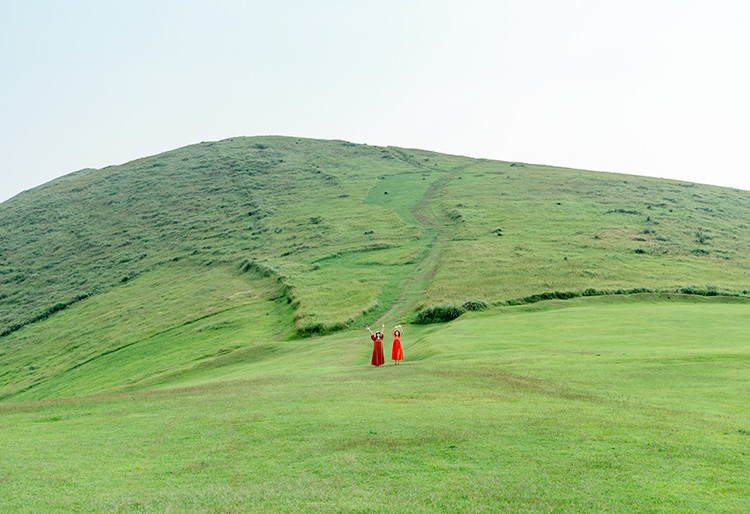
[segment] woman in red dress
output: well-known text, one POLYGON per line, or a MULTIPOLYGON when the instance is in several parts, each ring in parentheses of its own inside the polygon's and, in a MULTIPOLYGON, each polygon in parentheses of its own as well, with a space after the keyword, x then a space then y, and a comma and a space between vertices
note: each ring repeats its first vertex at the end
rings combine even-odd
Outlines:
POLYGON ((404 359, 402 346, 401 344, 402 326, 397 324, 392 331, 394 338, 392 350, 392 360, 394 360, 396 365, 398 365, 400 361, 404 359))
MULTIPOLYGON (((383 332, 377 330, 375 334, 373 334, 369 327, 366 327, 368 331, 371 335, 371 338, 374 342, 374 346, 371 364, 375 366, 383 365, 385 361, 384 357, 383 344, 383 332)), ((384 330, 384 325, 382 325, 382 329, 384 330)))

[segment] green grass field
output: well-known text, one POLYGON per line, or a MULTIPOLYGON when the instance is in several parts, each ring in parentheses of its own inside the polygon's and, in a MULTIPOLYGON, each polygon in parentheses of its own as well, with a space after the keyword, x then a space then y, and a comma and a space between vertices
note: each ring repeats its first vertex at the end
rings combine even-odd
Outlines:
POLYGON ((284 137, 256 137, 204 143, 100 170, 82 170, 20 195, 0 205, 0 512, 407 513, 720 513, 749 512, 750 372, 750 192, 672 181, 453 156, 423 151, 284 137), (363 326, 405 324, 404 365, 369 366, 372 344, 363 326))
MULTIPOLYGON (((562 512, 715 513, 748 511, 750 414, 747 408, 750 305, 743 301, 646 296, 570 300, 468 314, 448 325, 406 326, 405 361, 401 366, 369 367, 371 344, 364 330, 285 342, 283 352, 264 351, 263 359, 244 353, 217 356, 200 368, 126 393, 0 405, 2 472, 1 511, 36 512, 562 512)), ((125 354, 109 363, 112 372, 130 364, 132 356, 125 354)), ((92 372, 91 391, 101 386, 92 372)))

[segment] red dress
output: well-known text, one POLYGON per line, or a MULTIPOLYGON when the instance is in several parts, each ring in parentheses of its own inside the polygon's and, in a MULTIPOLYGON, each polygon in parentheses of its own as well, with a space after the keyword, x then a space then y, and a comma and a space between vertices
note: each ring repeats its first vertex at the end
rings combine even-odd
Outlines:
POLYGON ((402 345, 401 344, 401 336, 394 336, 392 351, 392 360, 404 360, 402 345))
POLYGON ((383 345, 383 337, 377 338, 376 339, 375 335, 371 335, 371 338, 374 342, 374 346, 371 364, 375 366, 383 365, 385 363, 383 345))

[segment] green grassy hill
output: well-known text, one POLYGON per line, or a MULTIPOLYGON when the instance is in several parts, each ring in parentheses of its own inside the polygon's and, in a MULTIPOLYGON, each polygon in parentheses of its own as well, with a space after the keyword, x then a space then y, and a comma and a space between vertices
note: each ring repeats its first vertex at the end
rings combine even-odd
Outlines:
POLYGON ((747 512, 750 420, 744 396, 750 381, 747 329, 750 318, 750 192, 664 180, 444 155, 426 151, 284 137, 255 137, 203 143, 118 166, 75 173, 0 203, 0 512, 747 512), (405 323, 404 366, 369 367, 371 347, 364 325, 405 323), (426 324, 464 314, 450 324, 426 324))
POLYGON ((239 266, 281 279, 294 306, 297 330, 305 334, 362 324, 366 318, 378 317, 396 304, 398 317, 407 317, 419 308, 476 300, 496 304, 541 293, 640 288, 694 288, 747 295, 750 285, 750 192, 662 180, 457 157, 422 151, 280 137, 237 138, 196 145, 114 167, 76 172, 0 204, 0 334, 6 335, 85 298, 100 294, 171 262, 239 266))
MULTIPOLYGON (((386 317, 389 322, 450 319, 465 310, 553 297, 639 291, 680 290, 711 294, 750 294, 750 224, 750 192, 646 178, 466 158, 421 151, 282 137, 256 137, 203 143, 119 166, 74 173, 0 204, 0 398, 21 394, 37 397, 56 396, 54 384, 114 351, 134 350, 155 337, 159 340, 180 327, 248 304, 245 292, 258 288, 277 301, 252 305, 280 318, 282 338, 362 326, 386 317), (279 314, 278 301, 290 305, 279 314), (208 280, 214 289, 204 293, 208 280)), ((108 387, 121 387, 185 368, 197 357, 190 353, 150 365, 125 381, 107 380, 108 387)), ((237 347, 196 336, 197 352, 207 355, 237 347)), ((232 338, 231 329, 221 325, 217 339, 232 338)), ((252 339, 256 327, 241 329, 252 339)))

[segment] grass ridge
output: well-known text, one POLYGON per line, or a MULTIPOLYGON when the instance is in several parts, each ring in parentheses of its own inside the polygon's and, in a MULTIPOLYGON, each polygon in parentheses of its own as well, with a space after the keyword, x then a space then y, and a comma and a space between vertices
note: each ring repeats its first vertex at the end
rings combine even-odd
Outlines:
MULTIPOLYGON (((738 298, 750 300, 750 296, 747 292, 739 293, 714 289, 703 289, 691 286, 661 289, 648 288, 642 287, 599 290, 592 288, 575 291, 549 291, 531 295, 521 298, 507 300, 492 303, 496 306, 522 306, 550 300, 566 300, 578 298, 605 296, 616 296, 646 294, 674 294, 690 296, 738 298)), ((466 312, 484 310, 488 307, 484 302, 468 300, 464 303, 424 307, 419 310, 413 320, 417 324, 424 324, 446 322, 454 320, 466 312)))

